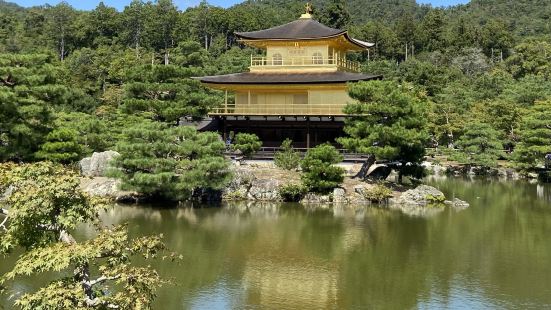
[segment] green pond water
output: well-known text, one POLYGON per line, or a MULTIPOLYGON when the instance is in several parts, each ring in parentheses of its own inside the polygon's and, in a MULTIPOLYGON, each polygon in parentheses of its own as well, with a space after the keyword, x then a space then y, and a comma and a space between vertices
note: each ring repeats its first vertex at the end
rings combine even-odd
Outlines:
MULTIPOLYGON (((163 233, 170 248, 184 255, 182 264, 160 262, 153 264, 164 277, 171 278, 174 284, 163 287, 159 292, 154 309, 546 309, 551 309, 551 185, 529 184, 525 182, 469 181, 458 179, 432 179, 427 183, 437 186, 449 197, 458 197, 471 203, 471 208, 461 211, 449 208, 429 216, 409 216, 400 211, 374 207, 318 209, 308 209, 295 205, 231 203, 222 208, 161 208, 120 206, 102 216, 108 224, 128 222, 132 236, 163 233)), ((19 291, 32 290, 49 276, 21 279, 11 285, 10 289, 19 291)), ((16 257, 1 258, 0 274, 9 269, 16 257)), ((77 233, 78 238, 92 237, 93 231, 82 227, 77 233)), ((2 300, 3 307, 10 308, 10 301, 2 300)))

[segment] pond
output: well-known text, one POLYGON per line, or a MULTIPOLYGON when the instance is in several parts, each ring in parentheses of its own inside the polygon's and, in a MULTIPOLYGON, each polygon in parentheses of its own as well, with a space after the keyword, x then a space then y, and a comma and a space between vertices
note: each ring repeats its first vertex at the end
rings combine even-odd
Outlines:
MULTIPOLYGON (((409 216, 399 211, 373 207, 318 209, 308 209, 294 205, 232 203, 222 208, 181 208, 175 209, 120 206, 103 216, 107 223, 128 222, 132 236, 163 233, 170 248, 184 255, 182 264, 159 262, 154 265, 164 277, 171 278, 174 284, 163 287, 159 292, 155 309, 440 309, 493 309, 498 308, 539 309, 551 307, 551 185, 530 184, 526 182, 503 182, 487 180, 435 179, 427 182, 438 187, 449 197, 458 197, 472 203, 469 209, 459 211, 448 208, 429 217, 409 216)), ((22 279, 11 287, 22 290, 31 289, 45 279, 22 279)), ((8 257, 0 266, 0 273, 5 272, 14 261, 8 257)), ((82 228, 78 233, 81 239, 93 232, 82 228)))

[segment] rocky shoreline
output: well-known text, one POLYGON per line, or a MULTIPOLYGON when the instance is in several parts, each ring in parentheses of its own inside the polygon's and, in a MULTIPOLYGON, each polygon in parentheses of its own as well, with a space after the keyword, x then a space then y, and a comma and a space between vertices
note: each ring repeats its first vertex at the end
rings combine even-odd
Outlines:
MULTIPOLYGON (((272 164, 264 162, 243 164, 233 163, 232 168, 234 177, 231 182, 221 193, 220 198, 225 201, 281 202, 280 189, 283 185, 294 184, 300 184, 300 176, 298 172, 279 169, 272 164)), ((388 197, 376 204, 398 209, 409 214, 420 215, 437 212, 444 209, 445 204, 457 209, 465 209, 470 205, 466 202, 456 199, 450 201, 446 200, 443 193, 436 188, 425 185, 421 185, 414 188, 408 188, 389 183, 392 190, 388 197)), ((92 157, 84 159, 80 166, 82 175, 81 186, 84 191, 94 196, 110 198, 117 202, 134 203, 141 201, 142 197, 138 193, 119 190, 121 181, 106 177, 108 162, 115 156, 116 152, 95 153, 92 157)), ((345 165, 347 174, 342 185, 326 195, 307 193, 299 203, 306 205, 369 205, 374 203, 367 194, 379 185, 352 178, 362 165, 345 165)))

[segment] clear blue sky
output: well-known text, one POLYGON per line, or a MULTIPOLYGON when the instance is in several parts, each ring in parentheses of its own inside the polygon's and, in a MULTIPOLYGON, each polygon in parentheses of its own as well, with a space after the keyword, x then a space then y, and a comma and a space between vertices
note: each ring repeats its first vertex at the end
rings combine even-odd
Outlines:
MULTIPOLYGON (((77 9, 89 10, 95 8, 100 1, 101 0, 67 0, 67 2, 77 9)), ((8 0, 8 2, 13 2, 26 7, 46 4, 46 3, 54 5, 60 2, 62 0, 8 0)), ((467 3, 470 0, 417 0, 418 3, 426 3, 431 4, 434 6, 444 6, 467 3)), ((105 5, 113 6, 120 10, 131 1, 129 0, 104 0, 105 5)), ((201 0, 174 0, 180 9, 184 9, 189 6, 193 6, 199 3, 201 0)), ((210 0, 209 3, 224 7, 228 7, 236 3, 241 2, 240 0, 210 0)))

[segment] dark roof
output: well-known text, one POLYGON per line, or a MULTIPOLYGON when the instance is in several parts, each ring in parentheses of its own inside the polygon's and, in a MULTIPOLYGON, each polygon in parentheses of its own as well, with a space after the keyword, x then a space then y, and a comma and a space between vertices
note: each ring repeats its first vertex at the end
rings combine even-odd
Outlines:
POLYGON ((335 71, 337 72, 317 73, 259 73, 249 72, 214 76, 210 76, 195 78, 204 83, 219 84, 317 84, 338 83, 353 82, 377 79, 382 79, 382 75, 369 75, 358 73, 345 72, 341 71, 335 71))
POLYGON ((342 30, 330 28, 312 19, 306 18, 302 18, 289 23, 264 30, 249 32, 236 32, 237 36, 244 39, 251 39, 255 40, 260 39, 317 39, 337 36, 346 32, 342 30))
POLYGON ((250 32, 236 32, 235 34, 240 38, 246 40, 311 40, 329 38, 344 35, 347 39, 347 40, 361 48, 369 48, 375 45, 374 44, 358 40, 350 37, 347 31, 331 28, 320 23, 310 18, 302 18, 283 25, 263 30, 250 32))

